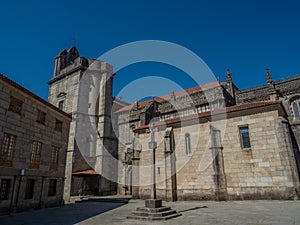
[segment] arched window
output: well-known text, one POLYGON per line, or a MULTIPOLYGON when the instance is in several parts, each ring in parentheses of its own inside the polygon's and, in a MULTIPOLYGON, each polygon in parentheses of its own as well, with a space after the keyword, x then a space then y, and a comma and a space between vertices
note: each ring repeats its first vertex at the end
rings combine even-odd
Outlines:
POLYGON ((185 136, 185 140, 186 154, 189 155, 192 153, 191 148, 190 134, 188 133, 186 133, 185 136))
POLYGON ((60 110, 64 110, 64 100, 62 100, 58 102, 58 107, 60 110))
POLYGON ((295 119, 300 119, 300 99, 296 99, 298 100, 294 100, 291 104, 292 109, 293 113, 295 119))

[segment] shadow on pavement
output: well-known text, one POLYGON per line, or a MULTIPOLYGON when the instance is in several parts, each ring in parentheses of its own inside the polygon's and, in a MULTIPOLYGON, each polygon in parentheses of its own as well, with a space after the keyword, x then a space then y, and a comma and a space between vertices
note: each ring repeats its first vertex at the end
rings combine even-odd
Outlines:
POLYGON ((203 208, 209 208, 207 206, 204 206, 200 207, 194 207, 189 209, 183 210, 178 211, 178 213, 180 213, 188 211, 197 210, 203 208))
POLYGON ((38 210, 34 210, 30 211, 13 214, 5 216, 0 216, 0 224, 11 225, 71 225, 76 224, 95 216, 117 208, 129 203, 130 198, 93 198, 74 204, 69 204, 62 207, 57 207, 38 210))

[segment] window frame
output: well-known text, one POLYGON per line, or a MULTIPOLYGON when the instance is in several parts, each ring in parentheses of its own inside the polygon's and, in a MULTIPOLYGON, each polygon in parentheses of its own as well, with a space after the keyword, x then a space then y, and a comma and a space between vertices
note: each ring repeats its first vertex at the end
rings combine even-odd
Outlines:
POLYGON ((35 183, 35 179, 32 179, 30 178, 26 180, 25 190, 24 194, 24 198, 25 200, 29 200, 34 198, 34 193, 35 183))
POLYGON ((58 119, 56 119, 55 122, 55 126, 54 130, 59 131, 57 132, 62 132, 63 125, 63 121, 62 121, 58 119))
POLYGON ((21 100, 13 96, 10 96, 10 105, 9 103, 8 111, 10 111, 19 115, 21 115, 22 107, 24 102, 21 100))
POLYGON ((11 179, 9 179, 3 178, 5 179, 0 179, 0 200, 7 200, 9 199, 10 191, 11 183, 11 179), (5 183, 5 187, 4 185, 5 183), (3 182, 4 181, 6 182, 3 182))
POLYGON ((216 128, 211 128, 210 135, 210 143, 211 141, 210 146, 212 148, 221 148, 222 146, 221 134, 221 130, 215 129, 216 128))
POLYGON ((184 140, 185 138, 185 149, 186 155, 190 156, 192 153, 191 142, 190 133, 185 133, 184 140))
POLYGON ((48 197, 52 197, 56 196, 57 192, 57 179, 51 179, 49 180, 48 193, 48 197))
POLYGON ((60 148, 56 146, 52 146, 51 153, 50 169, 51 170, 57 170, 58 168, 59 162, 59 158, 60 148))
POLYGON ((37 109, 38 113, 37 112, 37 117, 36 121, 37 123, 45 125, 46 121, 46 117, 47 113, 41 110, 37 109))
POLYGON ((296 99, 292 101, 291 101, 290 105, 292 114, 293 114, 293 119, 298 120, 300 120, 300 99, 298 98, 296 99), (297 107, 297 112, 296 114, 295 108, 297 107), (296 107, 294 107, 294 103, 296 106, 296 107), (297 114, 297 116, 295 115, 297 114))
POLYGON ((2 137, 1 150, 0 161, 0 165, 5 166, 12 166, 14 155, 16 143, 17 136, 15 135, 4 132, 3 139, 2 137))
POLYGON ((242 125, 238 127, 239 131, 239 136, 241 148, 244 150, 250 150, 252 148, 251 143, 250 132, 249 125, 242 125), (243 139, 242 132, 241 130, 244 128, 247 128, 248 137, 249 147, 247 145, 246 147, 243 139))
POLYGON ((41 142, 34 140, 32 143, 32 147, 30 161, 30 168, 35 169, 39 169, 40 162, 41 158, 42 144, 41 142))
POLYGON ((64 105, 65 101, 66 100, 61 100, 59 101, 58 102, 58 108, 63 111, 65 107, 65 103, 64 105))

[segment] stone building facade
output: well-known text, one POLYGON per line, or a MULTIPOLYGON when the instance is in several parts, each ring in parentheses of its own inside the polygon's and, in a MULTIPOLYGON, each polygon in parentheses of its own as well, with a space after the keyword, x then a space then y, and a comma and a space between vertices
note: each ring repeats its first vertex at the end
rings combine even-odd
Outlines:
POLYGON ((123 164, 119 169, 119 183, 118 192, 124 194, 131 194, 136 198, 149 198, 153 178, 152 171, 155 171, 156 188, 158 197, 167 200, 213 199, 217 200, 234 199, 293 199, 299 197, 299 165, 300 89, 300 75, 274 82, 268 69, 266 73, 267 79, 266 84, 259 87, 241 90, 233 83, 230 71, 227 71, 227 82, 216 82, 142 102, 138 102, 122 108, 117 111, 119 130, 119 156, 123 164), (153 148, 151 150, 149 125, 151 121, 155 128, 155 137, 157 145, 154 156, 156 164, 153 169, 153 148))
POLYGON ((233 83, 230 71, 227 71, 227 82, 218 81, 183 91, 141 102, 137 101, 130 105, 112 97, 112 90, 114 73, 112 66, 105 62, 80 56, 75 46, 67 50, 63 50, 55 59, 54 75, 49 82, 48 103, 4 76, 0 74, 0 136, 1 144, 0 167, 0 209, 2 213, 30 208, 36 208, 60 205, 65 201, 69 201, 70 195, 91 194, 100 195, 129 194, 136 198, 149 198, 153 180, 155 180, 157 197, 170 201, 201 199, 227 200, 234 199, 294 199, 299 197, 300 145, 300 75, 273 82, 270 72, 266 70, 266 84, 257 87, 241 90, 233 83))
POLYGON ((19 211, 32 208, 39 208, 62 205, 63 203, 63 194, 67 148, 67 143, 71 118, 68 114, 60 110, 3 75, 0 75, 0 142, 1 146, 0 165, 0 214, 7 213, 14 211, 19 211))
POLYGON ((64 200, 68 201, 70 195, 87 194, 105 195, 110 194, 129 194, 136 198, 150 198, 151 181, 155 180, 158 197, 167 200, 214 199, 218 200, 231 199, 293 199, 298 197, 299 189, 299 162, 300 80, 299 75, 279 81, 273 81, 270 72, 266 71, 267 83, 259 87, 241 90, 233 83, 230 71, 227 71, 227 82, 215 82, 153 99, 128 105, 112 97, 112 88, 114 75, 112 66, 102 61, 81 57, 76 48, 62 51, 55 59, 54 75, 50 81, 49 102, 71 114, 73 119, 71 124, 65 178, 64 200), (156 145, 150 141, 150 136, 154 137, 156 145), (150 124, 155 127, 150 133, 150 124), (154 179, 151 171, 155 171, 154 179), (153 168, 153 154, 155 163, 153 168))
POLYGON ((87 59, 79 55, 78 51, 75 46, 67 50, 63 50, 55 59, 55 66, 53 78, 49 82, 50 86, 49 91, 48 101, 68 113, 72 115, 73 119, 71 124, 68 151, 66 170, 65 200, 68 202, 70 195, 92 194, 103 195, 116 194, 117 187, 115 182, 117 175, 117 166, 115 158, 117 158, 117 141, 112 127, 111 112, 114 107, 121 108, 126 103, 120 102, 113 104, 112 90, 113 72, 112 66, 107 63, 93 59, 87 59), (109 177, 113 179, 105 179, 109 177))

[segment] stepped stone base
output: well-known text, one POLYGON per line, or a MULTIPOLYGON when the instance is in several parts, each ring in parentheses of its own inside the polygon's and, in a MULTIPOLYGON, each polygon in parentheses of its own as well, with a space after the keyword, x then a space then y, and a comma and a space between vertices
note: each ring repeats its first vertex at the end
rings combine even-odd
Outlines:
POLYGON ((162 207, 162 200, 160 199, 146 199, 145 202, 145 207, 148 208, 157 208, 162 207))
POLYGON ((162 206, 162 200, 158 199, 148 199, 146 200, 145 201, 145 207, 139 207, 128 216, 127 215, 127 219, 131 219, 148 220, 166 220, 180 216, 182 215, 176 212, 176 211, 171 209, 171 207, 162 206))

